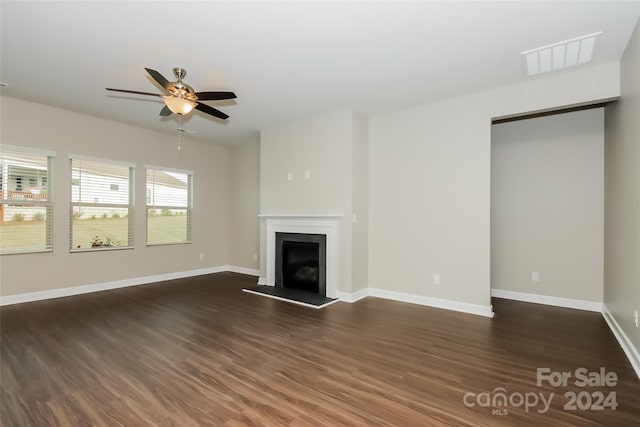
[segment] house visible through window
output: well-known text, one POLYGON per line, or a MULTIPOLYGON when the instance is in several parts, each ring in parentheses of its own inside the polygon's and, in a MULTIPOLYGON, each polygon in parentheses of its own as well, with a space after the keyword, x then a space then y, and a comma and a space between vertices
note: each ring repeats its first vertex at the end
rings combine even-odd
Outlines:
POLYGON ((46 151, 3 145, 0 152, 1 179, 0 198, 0 253, 4 254, 11 253, 36 252, 48 251, 52 250, 52 218, 53 206, 51 196, 46 183, 50 182, 52 160, 56 153, 46 151))
POLYGON ((183 243, 191 243, 192 227, 191 223, 193 200, 193 176, 192 172, 172 170, 147 166, 146 175, 147 219, 147 245, 183 243))
POLYGON ((135 166, 132 164, 84 157, 75 155, 70 155, 72 172, 71 181, 71 251, 78 251, 114 248, 133 247, 134 205, 133 195, 135 166))

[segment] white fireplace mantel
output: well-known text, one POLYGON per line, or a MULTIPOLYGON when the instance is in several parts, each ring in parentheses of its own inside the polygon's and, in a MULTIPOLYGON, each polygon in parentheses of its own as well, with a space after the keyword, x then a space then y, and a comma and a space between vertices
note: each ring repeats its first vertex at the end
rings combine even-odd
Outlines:
POLYGON ((338 287, 338 221, 344 216, 339 214, 262 214, 258 216, 266 221, 266 285, 275 286, 275 251, 276 233, 322 234, 326 236, 326 296, 330 298, 336 298, 338 287))

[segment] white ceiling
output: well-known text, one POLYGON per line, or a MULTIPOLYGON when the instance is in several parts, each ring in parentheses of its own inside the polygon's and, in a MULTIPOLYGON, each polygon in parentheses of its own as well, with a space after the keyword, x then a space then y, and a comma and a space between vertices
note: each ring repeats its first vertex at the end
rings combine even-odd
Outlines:
POLYGON ((10 85, 1 89, 1 94, 174 134, 178 117, 160 118, 161 98, 109 93, 105 87, 160 93, 143 68, 154 68, 172 82, 172 67, 181 66, 188 70, 185 81, 197 91, 234 90, 238 100, 208 103, 232 116, 226 123, 197 112, 183 118, 183 127, 198 132, 190 137, 212 142, 232 142, 257 137, 259 130, 323 112, 352 107, 367 114, 391 111, 435 100, 532 78, 527 77, 521 51, 603 30, 595 52, 595 64, 619 60, 640 14, 640 1, 506 2, 137 2, 39 2, 2 0, 0 4, 1 34, 0 80, 10 85))

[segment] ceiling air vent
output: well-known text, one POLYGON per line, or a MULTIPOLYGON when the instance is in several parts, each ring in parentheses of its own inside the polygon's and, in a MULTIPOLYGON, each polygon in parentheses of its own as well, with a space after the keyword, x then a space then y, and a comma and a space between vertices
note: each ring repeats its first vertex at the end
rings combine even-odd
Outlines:
POLYGON ((593 54, 596 41, 598 37, 602 32, 598 32, 574 38, 564 41, 525 51, 521 53, 525 58, 527 71, 529 76, 547 72, 554 71, 590 62, 593 58, 593 54))

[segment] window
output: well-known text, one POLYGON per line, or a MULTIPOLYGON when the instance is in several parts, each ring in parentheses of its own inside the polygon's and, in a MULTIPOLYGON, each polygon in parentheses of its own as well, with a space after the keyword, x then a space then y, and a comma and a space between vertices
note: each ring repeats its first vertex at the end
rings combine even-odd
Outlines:
POLYGON ((192 225, 192 198, 193 176, 192 172, 172 170, 147 166, 146 194, 147 202, 147 245, 182 243, 191 243, 192 225))
POLYGON ((51 181, 52 164, 55 153, 18 147, 3 145, 0 152, 1 175, 0 180, 0 254, 15 253, 52 251, 52 217, 53 207, 47 183, 51 181))
POLYGON ((70 155, 72 172, 71 179, 71 251, 80 251, 101 249, 128 248, 133 247, 134 206, 133 188, 135 165, 126 163, 91 158, 75 155, 70 155))

